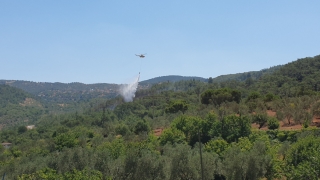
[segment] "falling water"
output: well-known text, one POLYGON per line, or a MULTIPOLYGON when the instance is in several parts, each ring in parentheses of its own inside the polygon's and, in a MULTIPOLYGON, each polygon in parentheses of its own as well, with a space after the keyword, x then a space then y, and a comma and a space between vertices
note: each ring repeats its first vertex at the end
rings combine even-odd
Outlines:
POLYGON ((139 75, 132 80, 129 84, 125 84, 120 86, 119 92, 123 98, 124 98, 125 102, 129 102, 133 101, 134 96, 135 98, 135 93, 137 89, 140 76, 140 72, 139 75))

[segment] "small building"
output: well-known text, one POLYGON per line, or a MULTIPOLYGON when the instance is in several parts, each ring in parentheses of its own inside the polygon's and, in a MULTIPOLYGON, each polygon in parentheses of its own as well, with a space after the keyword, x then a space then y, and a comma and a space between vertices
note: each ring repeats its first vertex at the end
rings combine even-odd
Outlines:
POLYGON ((30 130, 35 128, 35 125, 28 125, 30 126, 26 126, 27 130, 30 130))
POLYGON ((6 149, 10 148, 12 144, 13 143, 2 143, 2 146, 6 149))

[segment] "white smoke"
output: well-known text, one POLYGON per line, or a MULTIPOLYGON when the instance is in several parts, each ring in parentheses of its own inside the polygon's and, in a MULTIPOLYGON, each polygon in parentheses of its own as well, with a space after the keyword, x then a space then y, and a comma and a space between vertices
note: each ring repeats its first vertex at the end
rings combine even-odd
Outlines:
POLYGON ((139 75, 132 80, 129 84, 125 84, 120 86, 119 92, 123 98, 124 98, 125 102, 129 102, 133 101, 134 96, 135 98, 135 93, 137 89, 140 76, 140 72, 139 75))

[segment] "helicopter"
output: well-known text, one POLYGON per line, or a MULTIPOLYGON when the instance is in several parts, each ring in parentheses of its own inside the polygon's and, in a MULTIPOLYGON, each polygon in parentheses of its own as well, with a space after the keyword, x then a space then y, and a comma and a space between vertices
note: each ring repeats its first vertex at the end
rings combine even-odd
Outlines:
POLYGON ((146 54, 142 54, 138 55, 136 54, 134 55, 141 57, 139 58, 144 58, 146 54))

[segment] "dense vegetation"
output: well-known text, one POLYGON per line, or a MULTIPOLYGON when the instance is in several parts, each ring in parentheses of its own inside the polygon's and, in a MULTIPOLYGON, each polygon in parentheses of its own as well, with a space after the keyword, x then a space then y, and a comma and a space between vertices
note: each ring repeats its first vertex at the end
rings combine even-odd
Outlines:
POLYGON ((38 82, 7 80, 0 80, 0 84, 4 84, 21 89, 37 97, 41 97, 41 100, 45 102, 50 104, 57 103, 63 104, 64 103, 69 104, 73 103, 77 103, 90 100, 97 97, 106 99, 115 96, 120 85, 103 83, 97 84, 91 84, 75 83, 77 82, 71 83, 61 83, 55 82, 57 83, 38 82))
POLYGON ((254 84, 254 88, 259 89, 261 92, 266 93, 268 92, 277 94, 281 96, 287 96, 291 97, 305 95, 309 95, 314 93, 320 91, 320 56, 316 56, 312 58, 311 57, 298 60, 287 64, 272 74, 261 78, 258 83, 254 84))
MULTIPOLYGON (((252 180, 265 178, 270 179, 318 179, 320 174, 320 157, 318 152, 320 148, 320 131, 313 119, 320 117, 320 97, 318 85, 320 81, 318 75, 320 68, 320 55, 313 58, 305 58, 285 65, 272 73, 264 75, 256 79, 250 78, 243 81, 204 82, 193 79, 185 81, 158 83, 147 89, 142 89, 137 92, 134 101, 125 103, 121 97, 117 97, 92 104, 76 112, 61 114, 45 113, 35 121, 35 129, 28 130, 22 125, 4 129, 0 133, 0 141, 13 143, 9 149, 0 146, 0 174, 6 173, 6 178, 11 179, 197 179, 228 179, 252 180), (291 125, 301 125, 300 129, 284 130, 280 127, 294 127, 291 125), (163 129, 162 134, 154 134, 155 130, 163 129), (271 116, 266 112, 272 112, 276 115, 271 116)), ((29 96, 21 96, 17 103, 29 96)))
POLYGON ((20 89, 8 86, 9 85, 0 85, 0 128, 5 125, 11 125, 18 124, 22 122, 32 122, 40 118, 43 113, 44 113, 44 109, 34 96, 28 93, 27 93, 20 89))
POLYGON ((282 67, 282 65, 278 65, 278 66, 271 67, 266 69, 263 69, 259 71, 253 71, 241 73, 224 75, 221 75, 217 77, 213 78, 209 78, 210 83, 211 82, 215 82, 220 83, 218 82, 233 81, 245 81, 248 79, 252 79, 254 80, 259 79, 263 76, 268 75, 266 74, 271 74, 278 70, 282 67))
POLYGON ((44 116, 48 114, 59 114, 67 112, 73 112, 94 106, 94 104, 105 101, 104 98, 97 99, 97 98, 87 98, 83 100, 79 100, 75 102, 69 102, 67 99, 66 102, 56 103, 52 101, 49 102, 43 99, 43 97, 33 95, 18 88, 13 87, 8 85, 0 84, 0 129, 16 125, 25 125, 32 124, 39 119, 44 116))
POLYGON ((205 82, 207 81, 207 79, 199 77, 192 77, 180 76, 174 75, 171 75, 167 76, 162 76, 158 77, 143 81, 140 82, 140 85, 142 85, 155 84, 163 82, 169 82, 167 81, 171 82, 186 81, 194 79, 197 80, 205 82))

